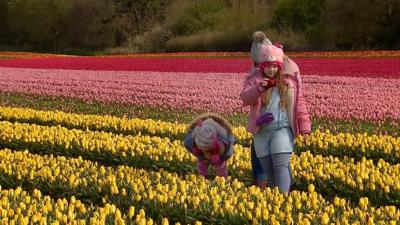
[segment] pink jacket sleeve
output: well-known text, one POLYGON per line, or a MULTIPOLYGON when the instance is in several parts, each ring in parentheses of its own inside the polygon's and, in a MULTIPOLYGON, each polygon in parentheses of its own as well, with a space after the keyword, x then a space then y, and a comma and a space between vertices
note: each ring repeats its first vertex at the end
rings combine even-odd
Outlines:
POLYGON ((240 94, 240 97, 242 101, 244 106, 247 106, 257 104, 259 98, 263 92, 264 91, 260 90, 259 83, 258 79, 255 78, 256 75, 254 75, 246 78, 243 88, 240 94))

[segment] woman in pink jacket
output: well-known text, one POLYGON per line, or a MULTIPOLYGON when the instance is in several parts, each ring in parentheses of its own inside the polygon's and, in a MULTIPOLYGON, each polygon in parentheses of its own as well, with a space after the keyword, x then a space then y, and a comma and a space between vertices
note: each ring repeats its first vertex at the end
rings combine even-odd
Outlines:
POLYGON ((290 172, 290 159, 294 146, 294 137, 300 134, 306 134, 310 133, 311 127, 310 117, 307 111, 301 88, 302 88, 298 67, 292 60, 285 56, 280 46, 268 45, 262 45, 259 54, 259 69, 255 68, 246 77, 243 89, 240 95, 244 105, 250 106, 250 110, 248 120, 247 130, 254 135, 253 140, 255 151, 258 158, 264 171, 267 175, 269 183, 272 187, 277 186, 281 192, 288 192, 290 188, 291 175, 290 172))

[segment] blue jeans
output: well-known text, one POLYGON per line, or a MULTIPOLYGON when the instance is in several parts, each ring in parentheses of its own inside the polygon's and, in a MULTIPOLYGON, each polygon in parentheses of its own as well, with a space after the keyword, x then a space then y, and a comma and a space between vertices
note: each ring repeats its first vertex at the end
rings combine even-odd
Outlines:
POLYGON ((289 192, 290 188, 291 181, 290 160, 292 153, 278 153, 259 158, 263 171, 265 171, 268 177, 269 184, 272 188, 277 186, 281 192, 289 192))

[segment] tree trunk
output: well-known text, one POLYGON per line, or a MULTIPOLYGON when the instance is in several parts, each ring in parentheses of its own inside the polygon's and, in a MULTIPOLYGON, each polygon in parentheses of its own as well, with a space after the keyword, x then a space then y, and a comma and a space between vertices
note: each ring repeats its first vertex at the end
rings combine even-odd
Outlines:
POLYGON ((0 0, 0 42, 3 42, 6 37, 7 36, 9 31, 8 28, 8 0, 0 0))

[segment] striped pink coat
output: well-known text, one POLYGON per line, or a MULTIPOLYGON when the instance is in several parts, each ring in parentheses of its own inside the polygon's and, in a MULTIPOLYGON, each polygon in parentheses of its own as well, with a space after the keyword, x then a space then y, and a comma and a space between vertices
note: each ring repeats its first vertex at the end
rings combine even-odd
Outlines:
MULTIPOLYGON (((295 136, 302 134, 306 134, 311 132, 311 123, 310 116, 307 110, 305 101, 302 92, 302 85, 300 77, 299 69, 296 63, 290 59, 285 58, 282 73, 285 74, 285 82, 288 86, 288 99, 287 110, 291 127, 295 136)), ((258 68, 254 68, 245 79, 244 85, 240 95, 242 101, 244 106, 250 106, 250 110, 248 118, 247 130, 253 134, 257 133, 260 128, 256 121, 259 116, 260 111, 262 105, 261 100, 262 91, 259 88, 259 83, 263 77, 258 68)))

